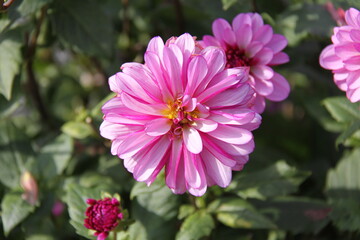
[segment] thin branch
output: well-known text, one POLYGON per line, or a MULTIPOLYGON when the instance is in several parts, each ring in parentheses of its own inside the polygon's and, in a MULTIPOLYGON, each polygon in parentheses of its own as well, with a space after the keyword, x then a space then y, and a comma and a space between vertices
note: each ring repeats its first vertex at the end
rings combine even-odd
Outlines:
POLYGON ((184 33, 185 29, 185 23, 184 16, 182 8, 182 6, 179 0, 173 0, 175 10, 176 14, 176 20, 178 28, 178 34, 180 34, 184 33))
POLYGON ((253 0, 251 1, 252 3, 253 12, 258 12, 258 8, 256 0, 253 0))
POLYGON ((40 33, 42 23, 43 23, 46 14, 47 8, 48 7, 44 7, 41 9, 41 13, 36 25, 36 27, 33 33, 28 41, 26 57, 26 69, 28 80, 27 85, 29 92, 31 95, 40 114, 42 120, 46 123, 48 123, 49 117, 49 116, 46 109, 39 91, 39 86, 36 79, 33 69, 33 61, 35 56, 37 44, 37 40, 40 33))

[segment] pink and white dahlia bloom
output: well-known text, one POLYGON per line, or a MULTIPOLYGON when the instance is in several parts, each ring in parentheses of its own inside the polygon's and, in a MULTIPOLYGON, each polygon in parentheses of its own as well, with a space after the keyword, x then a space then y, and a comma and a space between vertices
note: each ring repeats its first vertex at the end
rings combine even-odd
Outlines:
POLYGON ((320 65, 326 69, 333 70, 333 77, 336 84, 342 91, 346 91, 347 98, 352 102, 356 102, 360 101, 360 15, 359 11, 353 8, 346 11, 345 16, 346 25, 334 28, 334 33, 331 38, 333 43, 325 48, 320 55, 320 65))
POLYGON ((220 18, 215 20, 212 25, 212 29, 214 36, 205 35, 201 44, 204 46, 217 46, 221 48, 225 51, 227 61, 226 68, 239 67, 245 66, 250 67, 250 73, 249 82, 256 93, 255 104, 254 108, 257 112, 262 113, 265 107, 265 99, 273 101, 281 101, 288 97, 290 89, 288 81, 281 75, 275 72, 271 67, 277 65, 283 64, 289 61, 288 55, 281 51, 287 46, 287 39, 282 35, 278 34, 274 34, 271 26, 264 23, 262 17, 256 13, 241 13, 234 18, 231 25, 225 20, 220 18))
POLYGON ((122 71, 109 78, 110 89, 117 95, 103 106, 104 120, 100 128, 101 136, 112 140, 111 153, 123 159, 124 165, 133 175, 136 180, 145 182, 149 185, 153 182, 160 171, 165 167, 166 184, 175 193, 179 194, 187 191, 196 196, 202 196, 206 191, 207 187, 216 184, 222 187, 228 186, 231 180, 232 170, 241 170, 248 159, 248 155, 254 150, 254 143, 251 131, 259 127, 261 116, 247 107, 248 102, 253 96, 253 89, 246 83, 248 76, 248 68, 225 69, 226 59, 222 49, 211 47, 200 50, 192 36, 188 34, 184 34, 177 38, 173 38, 165 44, 160 37, 155 37, 149 42, 145 55, 145 64, 135 63, 126 63, 121 66, 122 71))

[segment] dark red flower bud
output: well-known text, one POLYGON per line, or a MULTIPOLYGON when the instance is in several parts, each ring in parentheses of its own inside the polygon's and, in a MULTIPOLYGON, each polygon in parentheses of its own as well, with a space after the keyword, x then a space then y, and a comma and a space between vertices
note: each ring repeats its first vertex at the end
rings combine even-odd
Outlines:
POLYGON ((89 229, 95 230, 96 231, 94 235, 98 237, 97 240, 104 240, 109 234, 109 232, 116 228, 119 222, 123 217, 119 207, 120 203, 116 198, 106 198, 101 200, 89 199, 86 201, 90 206, 87 208, 85 213, 87 217, 84 221, 84 226, 89 229))

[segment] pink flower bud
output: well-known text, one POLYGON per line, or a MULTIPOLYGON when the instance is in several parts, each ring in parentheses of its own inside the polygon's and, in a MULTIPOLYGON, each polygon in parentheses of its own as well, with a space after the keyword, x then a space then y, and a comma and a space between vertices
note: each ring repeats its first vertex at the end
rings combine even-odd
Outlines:
POLYGON ((122 213, 120 211, 119 205, 120 205, 119 201, 115 198, 109 199, 111 198, 106 198, 99 200, 91 199, 87 199, 86 203, 90 205, 86 210, 85 215, 88 217, 84 221, 84 226, 89 229, 95 230, 94 236, 97 236, 97 240, 104 240, 108 236, 110 232, 116 228, 119 222, 123 217, 122 213))
POLYGON ((31 205, 35 205, 38 199, 38 186, 34 178, 31 174, 31 173, 27 171, 23 173, 20 180, 20 183, 25 192, 24 193, 22 196, 24 200, 28 202, 31 205))

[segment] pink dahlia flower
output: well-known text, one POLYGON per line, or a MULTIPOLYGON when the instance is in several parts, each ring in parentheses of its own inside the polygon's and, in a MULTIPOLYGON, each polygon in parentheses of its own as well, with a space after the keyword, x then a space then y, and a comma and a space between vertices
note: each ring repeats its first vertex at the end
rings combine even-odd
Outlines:
POLYGON ((111 198, 107 198, 99 200, 91 199, 87 199, 87 202, 90 206, 86 209, 86 213, 85 213, 87 217, 84 221, 84 226, 89 229, 97 231, 93 235, 97 236, 97 240, 102 240, 106 239, 110 232, 116 228, 119 222, 123 217, 123 215, 120 210, 119 205, 120 205, 119 201, 115 198, 109 199, 111 198))
POLYGON ((273 71, 271 67, 277 65, 285 63, 289 61, 288 55, 281 51, 287 46, 287 41, 285 37, 279 34, 274 34, 271 26, 263 23, 262 17, 256 13, 242 13, 235 17, 231 25, 224 19, 217 19, 213 22, 212 29, 214 36, 207 35, 203 37, 202 46, 217 46, 221 48, 225 51, 227 61, 226 68, 239 67, 245 66, 250 67, 250 72, 249 83, 256 92, 255 105, 254 107, 257 112, 262 113, 265 107, 265 99, 273 101, 281 101, 288 97, 290 86, 286 79, 281 75, 273 71))
POLYGON ((246 81, 248 77, 248 68, 239 68, 225 69, 226 61, 224 53, 221 49, 212 47, 199 49, 196 42, 190 34, 184 34, 177 38, 173 38, 165 44, 160 37, 156 37, 151 40, 145 54, 145 64, 135 63, 126 63, 121 67, 122 71, 109 78, 110 89, 118 95, 103 105, 104 120, 100 128, 101 136, 112 140, 111 152, 124 160, 124 164, 128 171, 132 172, 135 179, 150 184, 154 181, 159 172, 165 167, 166 184, 175 193, 179 194, 188 191, 193 195, 200 196, 204 194, 208 186, 216 184, 222 187, 228 186, 231 180, 232 170, 241 170, 248 160, 248 156, 253 150, 254 146, 253 137, 251 131, 257 128, 261 120, 259 114, 247 108, 248 101, 253 97, 253 91, 246 81))
POLYGON ((356 102, 360 101, 360 15, 359 11, 353 8, 346 11, 345 16, 346 25, 334 28, 334 33, 331 38, 333 43, 325 48, 320 55, 320 65, 326 69, 333 70, 333 77, 336 84, 342 91, 346 91, 347 98, 352 102, 356 102))

